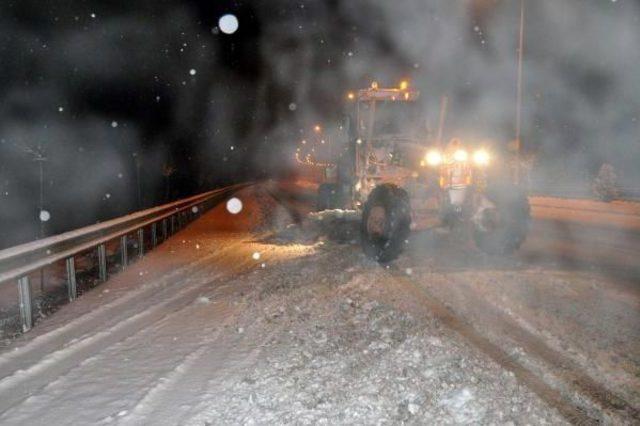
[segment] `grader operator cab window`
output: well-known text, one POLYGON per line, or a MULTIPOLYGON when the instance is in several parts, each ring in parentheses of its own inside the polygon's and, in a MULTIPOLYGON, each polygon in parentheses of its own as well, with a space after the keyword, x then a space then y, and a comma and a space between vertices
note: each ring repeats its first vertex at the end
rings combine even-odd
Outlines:
POLYGON ((399 135, 408 136, 416 136, 418 122, 418 118, 416 113, 417 109, 414 103, 390 101, 377 102, 376 107, 373 130, 373 138, 379 137, 399 135))

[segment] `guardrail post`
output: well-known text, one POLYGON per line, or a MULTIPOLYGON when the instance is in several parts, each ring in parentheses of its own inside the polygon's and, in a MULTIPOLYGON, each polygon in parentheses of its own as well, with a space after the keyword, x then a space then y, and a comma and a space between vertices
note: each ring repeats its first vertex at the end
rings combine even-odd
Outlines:
POLYGON ((155 248, 157 245, 157 227, 155 221, 151 226, 151 238, 152 248, 155 248))
POLYGON ((73 256, 66 259, 67 282, 69 302, 75 300, 77 296, 77 285, 76 280, 75 261, 73 256))
POLYGON ((31 286, 30 281, 28 276, 24 276, 18 280, 19 300, 19 306, 23 332, 29 331, 32 327, 32 317, 31 294, 31 286))
POLYGON ((140 228, 137 232, 138 242, 138 256, 141 257, 144 255, 144 228, 140 228))
POLYGON ((175 234, 175 215, 171 215, 173 216, 170 216, 170 225, 171 235, 175 234))
POLYGON ((121 268, 124 270, 126 268, 128 259, 127 250, 127 235, 124 235, 120 237, 121 242, 121 268))
POLYGON ((163 238, 163 243, 167 238, 167 220, 166 218, 162 220, 162 224, 163 238))
POLYGON ((104 283, 107 279, 107 265, 106 252, 106 248, 105 244, 99 244, 98 247, 98 258, 99 280, 104 283))

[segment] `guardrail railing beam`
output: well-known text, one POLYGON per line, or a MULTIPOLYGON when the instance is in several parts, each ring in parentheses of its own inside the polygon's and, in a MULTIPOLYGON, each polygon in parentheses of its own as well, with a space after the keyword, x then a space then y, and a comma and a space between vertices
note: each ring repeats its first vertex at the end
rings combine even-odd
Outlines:
POLYGON ((19 300, 19 304, 20 314, 23 332, 29 331, 32 327, 32 321, 33 319, 32 314, 31 291, 31 285, 30 280, 28 276, 24 276, 18 280, 19 300))

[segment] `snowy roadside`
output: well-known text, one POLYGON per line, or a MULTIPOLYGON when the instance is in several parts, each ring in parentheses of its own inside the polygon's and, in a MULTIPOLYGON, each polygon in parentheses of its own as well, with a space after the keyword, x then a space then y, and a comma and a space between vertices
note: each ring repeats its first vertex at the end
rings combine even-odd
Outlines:
POLYGON ((502 369, 467 344, 453 332, 443 327, 426 313, 417 318, 400 308, 413 302, 395 288, 381 268, 365 260, 353 247, 328 243, 318 249, 318 255, 275 264, 251 274, 255 289, 244 296, 245 312, 252 313, 241 318, 235 327, 249 343, 276 327, 282 331, 272 338, 253 368, 229 383, 211 400, 203 401, 196 414, 186 424, 267 424, 271 423, 322 424, 422 424, 426 423, 455 424, 465 423, 504 424, 512 423, 559 424, 564 420, 526 388, 518 384, 512 374, 502 369))
POLYGON ((565 399, 588 413, 589 417, 610 424, 636 419, 640 384, 638 378, 640 355, 638 328, 640 299, 638 290, 632 286, 597 271, 561 268, 549 264, 544 267, 522 263, 517 257, 497 259, 466 249, 455 249, 445 245, 437 250, 413 251, 398 262, 397 267, 410 272, 410 279, 443 303, 499 347, 503 348, 520 364, 540 377, 551 387, 560 391, 565 399))

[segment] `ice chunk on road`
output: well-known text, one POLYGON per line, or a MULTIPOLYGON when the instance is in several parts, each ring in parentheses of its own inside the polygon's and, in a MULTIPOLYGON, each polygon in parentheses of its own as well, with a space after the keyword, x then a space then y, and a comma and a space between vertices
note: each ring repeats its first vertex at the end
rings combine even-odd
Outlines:
POLYGON ((473 403, 475 399, 475 395, 471 389, 465 386, 464 388, 455 390, 449 393, 443 398, 440 401, 440 405, 444 407, 452 416, 456 423, 467 424, 478 422, 484 414, 484 409, 473 403))

